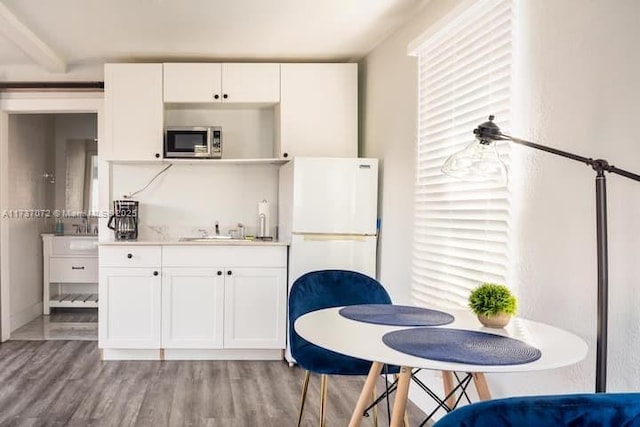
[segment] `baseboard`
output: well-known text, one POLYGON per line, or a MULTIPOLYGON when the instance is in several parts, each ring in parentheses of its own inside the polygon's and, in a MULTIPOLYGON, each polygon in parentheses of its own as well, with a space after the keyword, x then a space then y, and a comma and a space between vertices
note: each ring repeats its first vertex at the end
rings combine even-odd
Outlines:
POLYGON ((283 360, 282 349, 222 349, 218 350, 208 349, 164 349, 164 356, 165 360, 283 360))
POLYGON ((102 360, 161 360, 161 353, 159 349, 101 349, 101 356, 102 360))
POLYGON ((250 350, 236 349, 222 349, 218 350, 210 349, 122 349, 102 348, 101 353, 103 360, 283 360, 282 349, 254 349, 250 350))
POLYGON ((41 315, 43 311, 43 302, 39 302, 24 309, 17 313, 11 313, 10 322, 10 331, 13 332, 41 315))

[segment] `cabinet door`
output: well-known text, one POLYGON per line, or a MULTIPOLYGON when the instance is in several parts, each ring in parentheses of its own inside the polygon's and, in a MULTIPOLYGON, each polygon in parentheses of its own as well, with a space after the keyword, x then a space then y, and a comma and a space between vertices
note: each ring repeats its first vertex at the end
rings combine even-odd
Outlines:
POLYGON ((276 64, 266 63, 262 64, 254 63, 226 63, 222 65, 222 84, 223 102, 230 103, 278 103, 280 99, 280 64, 276 64))
POLYGON ((285 347, 286 325, 286 268, 234 268, 225 270, 225 306, 224 329, 224 348, 249 349, 279 349, 285 347))
POLYGON ((224 280, 223 270, 210 268, 164 268, 163 272, 162 291, 162 348, 214 349, 223 347, 224 280))
POLYGON ((99 342, 100 348, 118 348, 159 349, 161 341, 160 327, 161 315, 161 278, 158 269, 148 268, 102 268, 99 274, 99 342))
POLYGON ((163 139, 162 64, 105 64, 105 141, 99 144, 99 153, 102 158, 108 160, 152 160, 161 158, 163 139))
POLYGON ((217 63, 163 63, 164 75, 164 103, 209 103, 222 102, 221 77, 221 64, 217 63))
POLYGON ((279 153, 282 158, 289 158, 296 156, 323 157, 357 157, 358 121, 357 64, 281 64, 280 138, 279 143, 279 153))

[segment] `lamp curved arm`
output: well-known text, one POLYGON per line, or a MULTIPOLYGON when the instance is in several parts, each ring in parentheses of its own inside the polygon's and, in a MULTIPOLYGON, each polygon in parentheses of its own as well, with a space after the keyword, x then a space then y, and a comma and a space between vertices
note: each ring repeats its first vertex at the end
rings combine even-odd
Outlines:
POLYGON ((640 175, 621 169, 609 164, 607 160, 589 158, 565 151, 539 144, 529 141, 504 134, 500 130, 498 126, 493 123, 494 116, 491 115, 488 122, 483 123, 476 128, 474 132, 481 144, 489 144, 493 141, 506 140, 521 145, 540 150, 589 165, 597 172, 607 172, 616 174, 636 181, 640 181, 640 175))

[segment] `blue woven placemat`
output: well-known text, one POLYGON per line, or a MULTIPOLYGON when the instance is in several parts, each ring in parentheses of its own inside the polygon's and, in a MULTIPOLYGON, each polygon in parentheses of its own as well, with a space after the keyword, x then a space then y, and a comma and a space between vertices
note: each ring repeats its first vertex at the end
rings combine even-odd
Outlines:
POLYGON ((343 307, 338 313, 342 316, 354 320, 369 323, 398 326, 433 326, 449 324, 454 321, 454 316, 444 312, 419 307, 387 304, 362 304, 343 307))
POLYGON ((541 351, 519 340, 498 335, 475 331, 471 331, 446 328, 415 328, 391 332, 383 335, 383 342, 388 346, 400 352, 423 358, 440 361, 479 365, 509 365, 533 362, 541 357, 541 351))

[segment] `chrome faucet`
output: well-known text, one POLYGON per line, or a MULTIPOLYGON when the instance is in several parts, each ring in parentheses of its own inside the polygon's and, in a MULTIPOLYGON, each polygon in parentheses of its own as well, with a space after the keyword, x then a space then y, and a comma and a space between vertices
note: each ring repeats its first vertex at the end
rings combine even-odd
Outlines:
POLYGON ((86 213, 82 213, 81 215, 82 221, 82 227, 80 231, 80 232, 84 234, 88 234, 89 232, 89 228, 88 217, 86 213))

